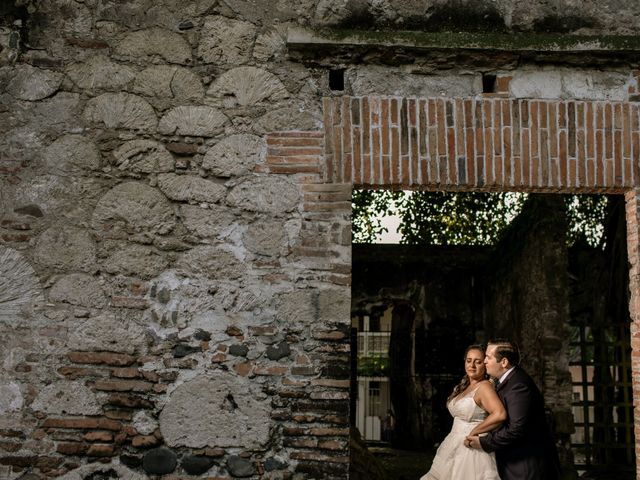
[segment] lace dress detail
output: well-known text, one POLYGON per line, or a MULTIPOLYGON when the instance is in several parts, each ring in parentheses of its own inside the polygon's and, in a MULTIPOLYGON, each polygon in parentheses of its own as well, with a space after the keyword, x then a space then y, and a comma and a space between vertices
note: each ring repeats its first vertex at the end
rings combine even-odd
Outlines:
POLYGON ((478 387, 462 397, 455 398, 448 402, 447 407, 454 419, 452 429, 437 450, 431 469, 419 480, 500 480, 497 471, 494 453, 489 454, 481 450, 473 449, 464 446, 463 441, 473 428, 486 418, 487 413, 475 403, 474 397, 478 387))

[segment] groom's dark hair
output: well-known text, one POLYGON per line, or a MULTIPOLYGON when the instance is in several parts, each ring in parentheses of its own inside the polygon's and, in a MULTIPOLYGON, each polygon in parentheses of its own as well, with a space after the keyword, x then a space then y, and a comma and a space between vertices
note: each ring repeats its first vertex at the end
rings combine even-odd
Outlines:
POLYGON ((516 343, 510 340, 506 339, 496 339, 488 342, 488 346, 496 346, 495 353, 494 352, 495 357, 498 362, 502 360, 502 358, 506 358, 509 362, 511 366, 515 366, 519 365, 520 361, 520 354, 519 349, 516 343))

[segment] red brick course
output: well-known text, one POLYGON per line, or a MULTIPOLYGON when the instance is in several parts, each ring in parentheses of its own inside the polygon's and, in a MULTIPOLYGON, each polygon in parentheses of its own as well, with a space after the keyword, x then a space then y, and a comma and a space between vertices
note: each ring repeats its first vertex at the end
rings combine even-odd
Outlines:
MULTIPOLYGON (((569 188, 582 192, 623 192, 635 184, 636 173, 633 161, 637 141, 639 108, 637 103, 512 99, 495 96, 474 98, 404 99, 400 98, 356 97, 328 98, 324 100, 325 122, 330 120, 331 128, 326 128, 323 177, 328 184, 351 184, 357 187, 432 188, 498 190, 556 191, 569 188)), ((509 78, 500 78, 497 86, 502 93, 507 91, 509 78)))

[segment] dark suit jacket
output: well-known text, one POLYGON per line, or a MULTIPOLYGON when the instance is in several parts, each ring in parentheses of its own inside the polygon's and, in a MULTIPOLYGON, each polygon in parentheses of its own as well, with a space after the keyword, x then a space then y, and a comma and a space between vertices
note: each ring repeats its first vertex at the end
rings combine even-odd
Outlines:
POLYGON ((556 480, 559 475, 559 464, 557 452, 545 418, 544 401, 541 393, 531 377, 522 368, 516 367, 502 383, 498 385, 497 392, 505 407, 508 418, 500 427, 480 438, 481 447, 488 452, 495 452, 499 475, 502 480, 556 480))

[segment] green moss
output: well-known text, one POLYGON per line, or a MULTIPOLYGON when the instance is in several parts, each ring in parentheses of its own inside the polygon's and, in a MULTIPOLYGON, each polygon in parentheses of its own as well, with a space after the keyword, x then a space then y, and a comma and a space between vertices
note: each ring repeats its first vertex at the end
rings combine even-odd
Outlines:
POLYGON ((375 46, 395 46, 419 49, 469 49, 511 51, 533 51, 562 52, 583 51, 587 52, 600 51, 640 51, 640 36, 592 36, 557 34, 518 33, 514 34, 463 32, 425 32, 386 30, 371 31, 342 29, 325 29, 316 33, 315 44, 330 43, 348 45, 375 46))

